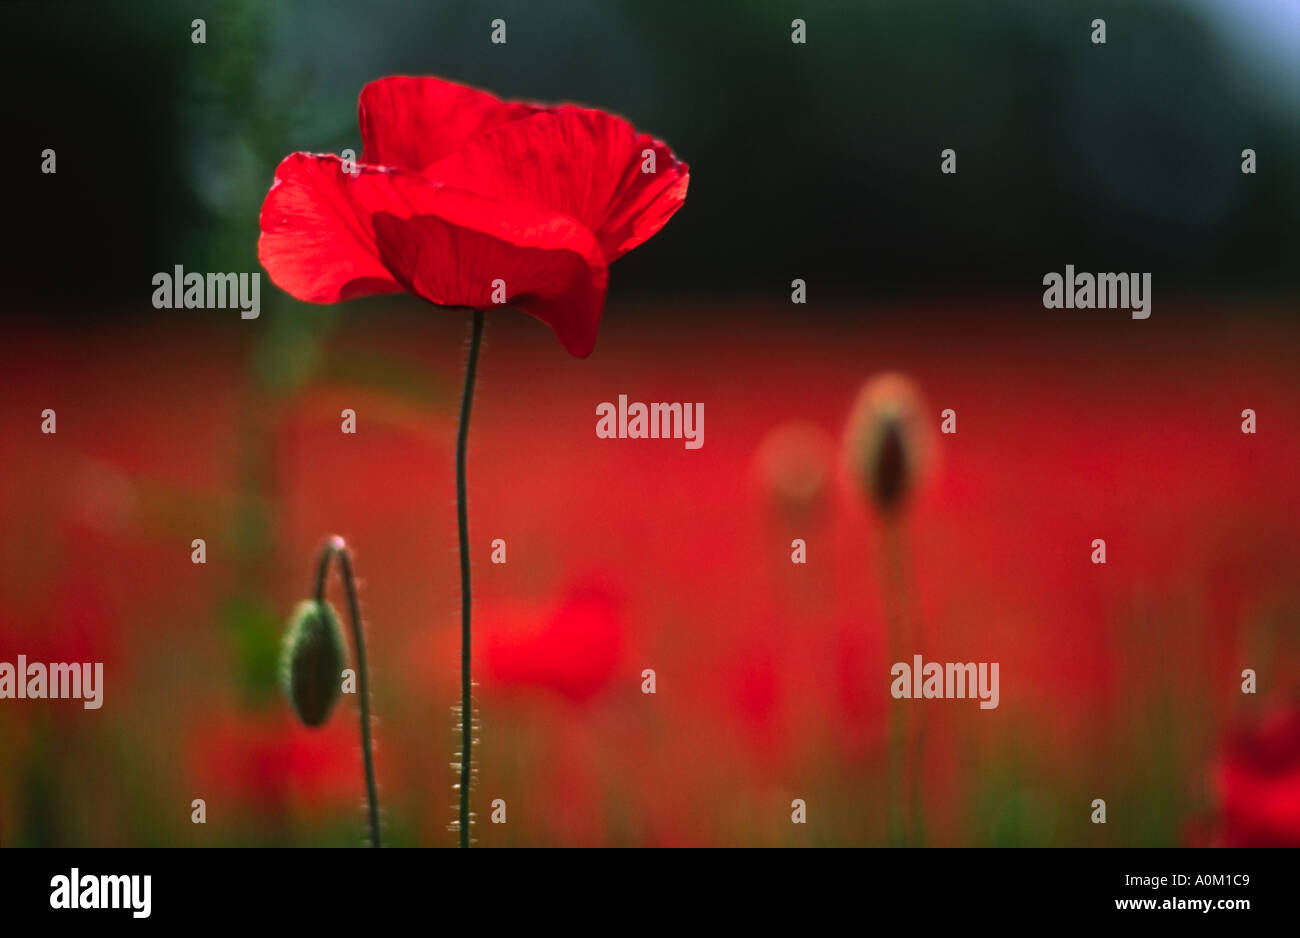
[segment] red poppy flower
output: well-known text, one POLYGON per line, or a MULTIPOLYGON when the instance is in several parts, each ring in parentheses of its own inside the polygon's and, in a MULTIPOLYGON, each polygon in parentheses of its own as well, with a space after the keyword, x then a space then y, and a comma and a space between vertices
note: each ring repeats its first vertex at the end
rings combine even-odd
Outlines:
POLYGON ((607 283, 607 265, 657 232, 685 200, 689 169, 662 143, 638 132, 620 117, 571 105, 548 107, 503 101, 485 92, 435 78, 395 76, 371 82, 361 91, 359 112, 364 154, 352 173, 337 156, 294 153, 281 162, 261 212, 260 261, 276 284, 300 300, 327 304, 363 295, 407 291, 439 305, 486 309, 503 301, 549 324, 567 350, 583 358, 593 349, 607 283))
POLYGON ((1300 846, 1300 706, 1276 711, 1257 728, 1238 732, 1229 738, 1215 777, 1222 807, 1222 841, 1227 846, 1300 846))
POLYGON ((556 608, 550 612, 540 631, 528 631, 502 624, 512 618, 508 610, 488 610, 481 619, 489 625, 484 638, 484 667, 489 684, 505 688, 542 687, 552 690, 576 703, 589 700, 607 686, 617 668, 623 648, 625 626, 622 600, 603 584, 594 582, 570 589, 556 608))
POLYGON ((338 721, 319 731, 304 729, 284 710, 270 717, 223 710, 204 714, 191 731, 188 759, 192 787, 213 804, 236 804, 240 810, 254 809, 271 816, 283 816, 295 808, 316 811, 354 804, 362 791, 360 760, 356 751, 355 728, 350 721, 338 721))

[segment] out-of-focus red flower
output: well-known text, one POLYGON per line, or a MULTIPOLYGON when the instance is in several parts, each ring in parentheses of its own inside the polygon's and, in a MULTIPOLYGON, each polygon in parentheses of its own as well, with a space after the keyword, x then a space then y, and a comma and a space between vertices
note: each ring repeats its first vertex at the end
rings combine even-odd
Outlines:
POLYGON ((487 93, 432 77, 393 76, 369 83, 361 92, 359 114, 364 149, 353 173, 338 156, 294 153, 281 162, 262 209, 259 258, 275 283, 300 300, 327 304, 363 295, 407 291, 439 305, 486 309, 502 302, 497 281, 504 281, 504 301, 549 324, 569 352, 584 358, 593 348, 607 284, 607 265, 657 232, 685 200, 689 171, 663 143, 637 131, 621 117, 570 105, 547 107, 502 101, 487 93))
POLYGON ((1235 733, 1228 739, 1215 778, 1221 803, 1221 831, 1218 841, 1226 846, 1300 846, 1300 705, 1272 713, 1261 725, 1235 733))
POLYGON ((210 806, 225 802, 272 817, 281 817, 294 808, 313 810, 355 802, 363 793, 361 759, 355 739, 356 728, 351 720, 334 720, 331 725, 317 731, 300 727, 284 707, 273 716, 263 717, 232 713, 211 715, 200 721, 190 734, 189 769, 196 796, 205 798, 210 806))
POLYGON ((495 617, 490 609, 482 610, 485 687, 540 687, 550 689, 575 702, 582 702, 592 697, 607 685, 619 661, 624 641, 622 603, 608 590, 598 585, 587 585, 570 590, 560 604, 545 620, 540 629, 526 630, 515 629, 495 617))
MULTIPOLYGON (((3 636, 2 645, 13 644, 13 654, 24 653, 29 661, 54 662, 101 662, 112 668, 120 658, 116 645, 119 640, 117 619, 103 589, 83 574, 77 573, 68 577, 49 601, 48 608, 40 612, 30 628, 3 636)), ((7 655, 11 650, 7 647, 0 649, 7 655)), ((12 660, 1 655, 0 660, 12 660)))
MULTIPOLYGON (((21 654, 28 664, 50 665, 54 663, 102 664, 107 675, 99 687, 101 707, 105 697, 113 697, 123 692, 127 670, 121 648, 120 622, 104 590, 83 571, 71 571, 57 591, 51 593, 40 608, 23 612, 21 618, 6 615, 0 619, 0 660, 16 667, 21 654)), ((28 719, 39 712, 48 713, 58 720, 78 721, 86 717, 83 701, 38 699, 5 700, 5 709, 18 721, 28 719)))

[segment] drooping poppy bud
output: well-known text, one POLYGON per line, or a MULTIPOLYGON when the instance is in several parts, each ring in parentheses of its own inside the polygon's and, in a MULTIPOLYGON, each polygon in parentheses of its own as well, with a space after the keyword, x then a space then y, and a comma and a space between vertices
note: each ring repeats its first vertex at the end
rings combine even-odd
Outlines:
POLYGON ((901 375, 890 373, 873 378, 861 389, 849 419, 845 436, 846 458, 851 484, 864 495, 882 517, 890 520, 901 510, 916 486, 929 454, 931 437, 920 396, 911 382, 901 375))
POLYGON ((285 636, 282 664, 282 679, 285 691, 300 720, 309 727, 321 726, 327 719, 341 690, 341 674, 346 662, 346 649, 337 615, 328 602, 307 600, 297 604, 285 636))

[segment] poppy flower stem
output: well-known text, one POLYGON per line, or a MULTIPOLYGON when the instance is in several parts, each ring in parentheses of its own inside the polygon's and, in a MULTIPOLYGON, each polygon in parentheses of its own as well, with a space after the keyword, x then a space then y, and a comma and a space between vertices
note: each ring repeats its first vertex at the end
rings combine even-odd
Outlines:
MULTIPOLYGON (((915 606, 915 594, 907 570, 906 559, 907 555, 900 523, 896 519, 889 524, 887 535, 889 561, 894 585, 895 607, 899 614, 906 655, 924 653, 920 624, 919 610, 915 606)), ((913 708, 910 712, 910 732, 906 734, 905 767, 904 774, 908 781, 907 800, 907 835, 910 846, 922 846, 924 841, 921 790, 923 774, 924 735, 925 731, 924 706, 913 700, 913 708)))
MULTIPOLYGON (((906 740, 904 711, 896 700, 890 709, 888 778, 887 790, 889 827, 888 842, 891 846, 907 846, 909 839, 907 826, 910 812, 904 809, 905 748, 906 740)), ((897 554, 897 537, 894 519, 885 519, 884 526, 885 555, 881 565, 882 596, 888 628, 889 659, 894 662, 900 661, 905 649, 903 618, 893 576, 897 554)))
POLYGON ((474 309, 465 379, 458 426, 456 456, 458 524, 461 582, 462 633, 461 654, 461 707, 460 716, 462 735, 460 770, 458 824, 459 846, 466 849, 470 846, 470 806, 469 798, 472 769, 473 717, 471 697, 472 690, 471 669, 471 589, 467 505, 466 456, 469 423, 485 317, 482 311, 474 309))
POLYGON ((347 598, 357 660, 357 670, 359 681, 361 736, 368 801, 370 842, 372 847, 380 848, 380 824, 371 732, 370 693, 367 661, 357 589, 349 550, 341 537, 335 536, 328 540, 322 552, 318 570, 314 595, 317 602, 323 604, 331 559, 337 556, 347 598))

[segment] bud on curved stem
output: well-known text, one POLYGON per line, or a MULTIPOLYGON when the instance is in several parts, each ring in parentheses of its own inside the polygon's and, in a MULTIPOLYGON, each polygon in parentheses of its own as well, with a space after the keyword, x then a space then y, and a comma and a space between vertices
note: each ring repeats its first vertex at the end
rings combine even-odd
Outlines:
MULTIPOLYGON (((379 811, 372 748, 370 706, 370 693, 364 636, 355 579, 349 550, 341 537, 334 536, 327 541, 322 551, 315 584, 314 599, 300 605, 313 607, 329 614, 337 631, 337 618, 324 598, 331 559, 337 556, 348 603, 354 643, 356 651, 359 685, 361 734, 368 803, 370 842, 372 847, 380 847, 379 811)), ((333 669, 332 685, 337 693, 341 667, 333 669)))
MULTIPOLYGON (((919 391, 909 379, 895 372, 874 377, 861 388, 852 408, 844 436, 849 478, 879 521, 883 537, 880 575, 891 663, 922 651, 920 611, 914 604, 915 592, 906 570, 906 550, 902 540, 902 517, 926 467, 932 444, 919 391)), ((889 792, 888 842, 893 845, 921 845, 923 821, 921 798, 924 746, 924 708, 914 703, 905 710, 895 701, 890 710, 888 786, 889 792)))

